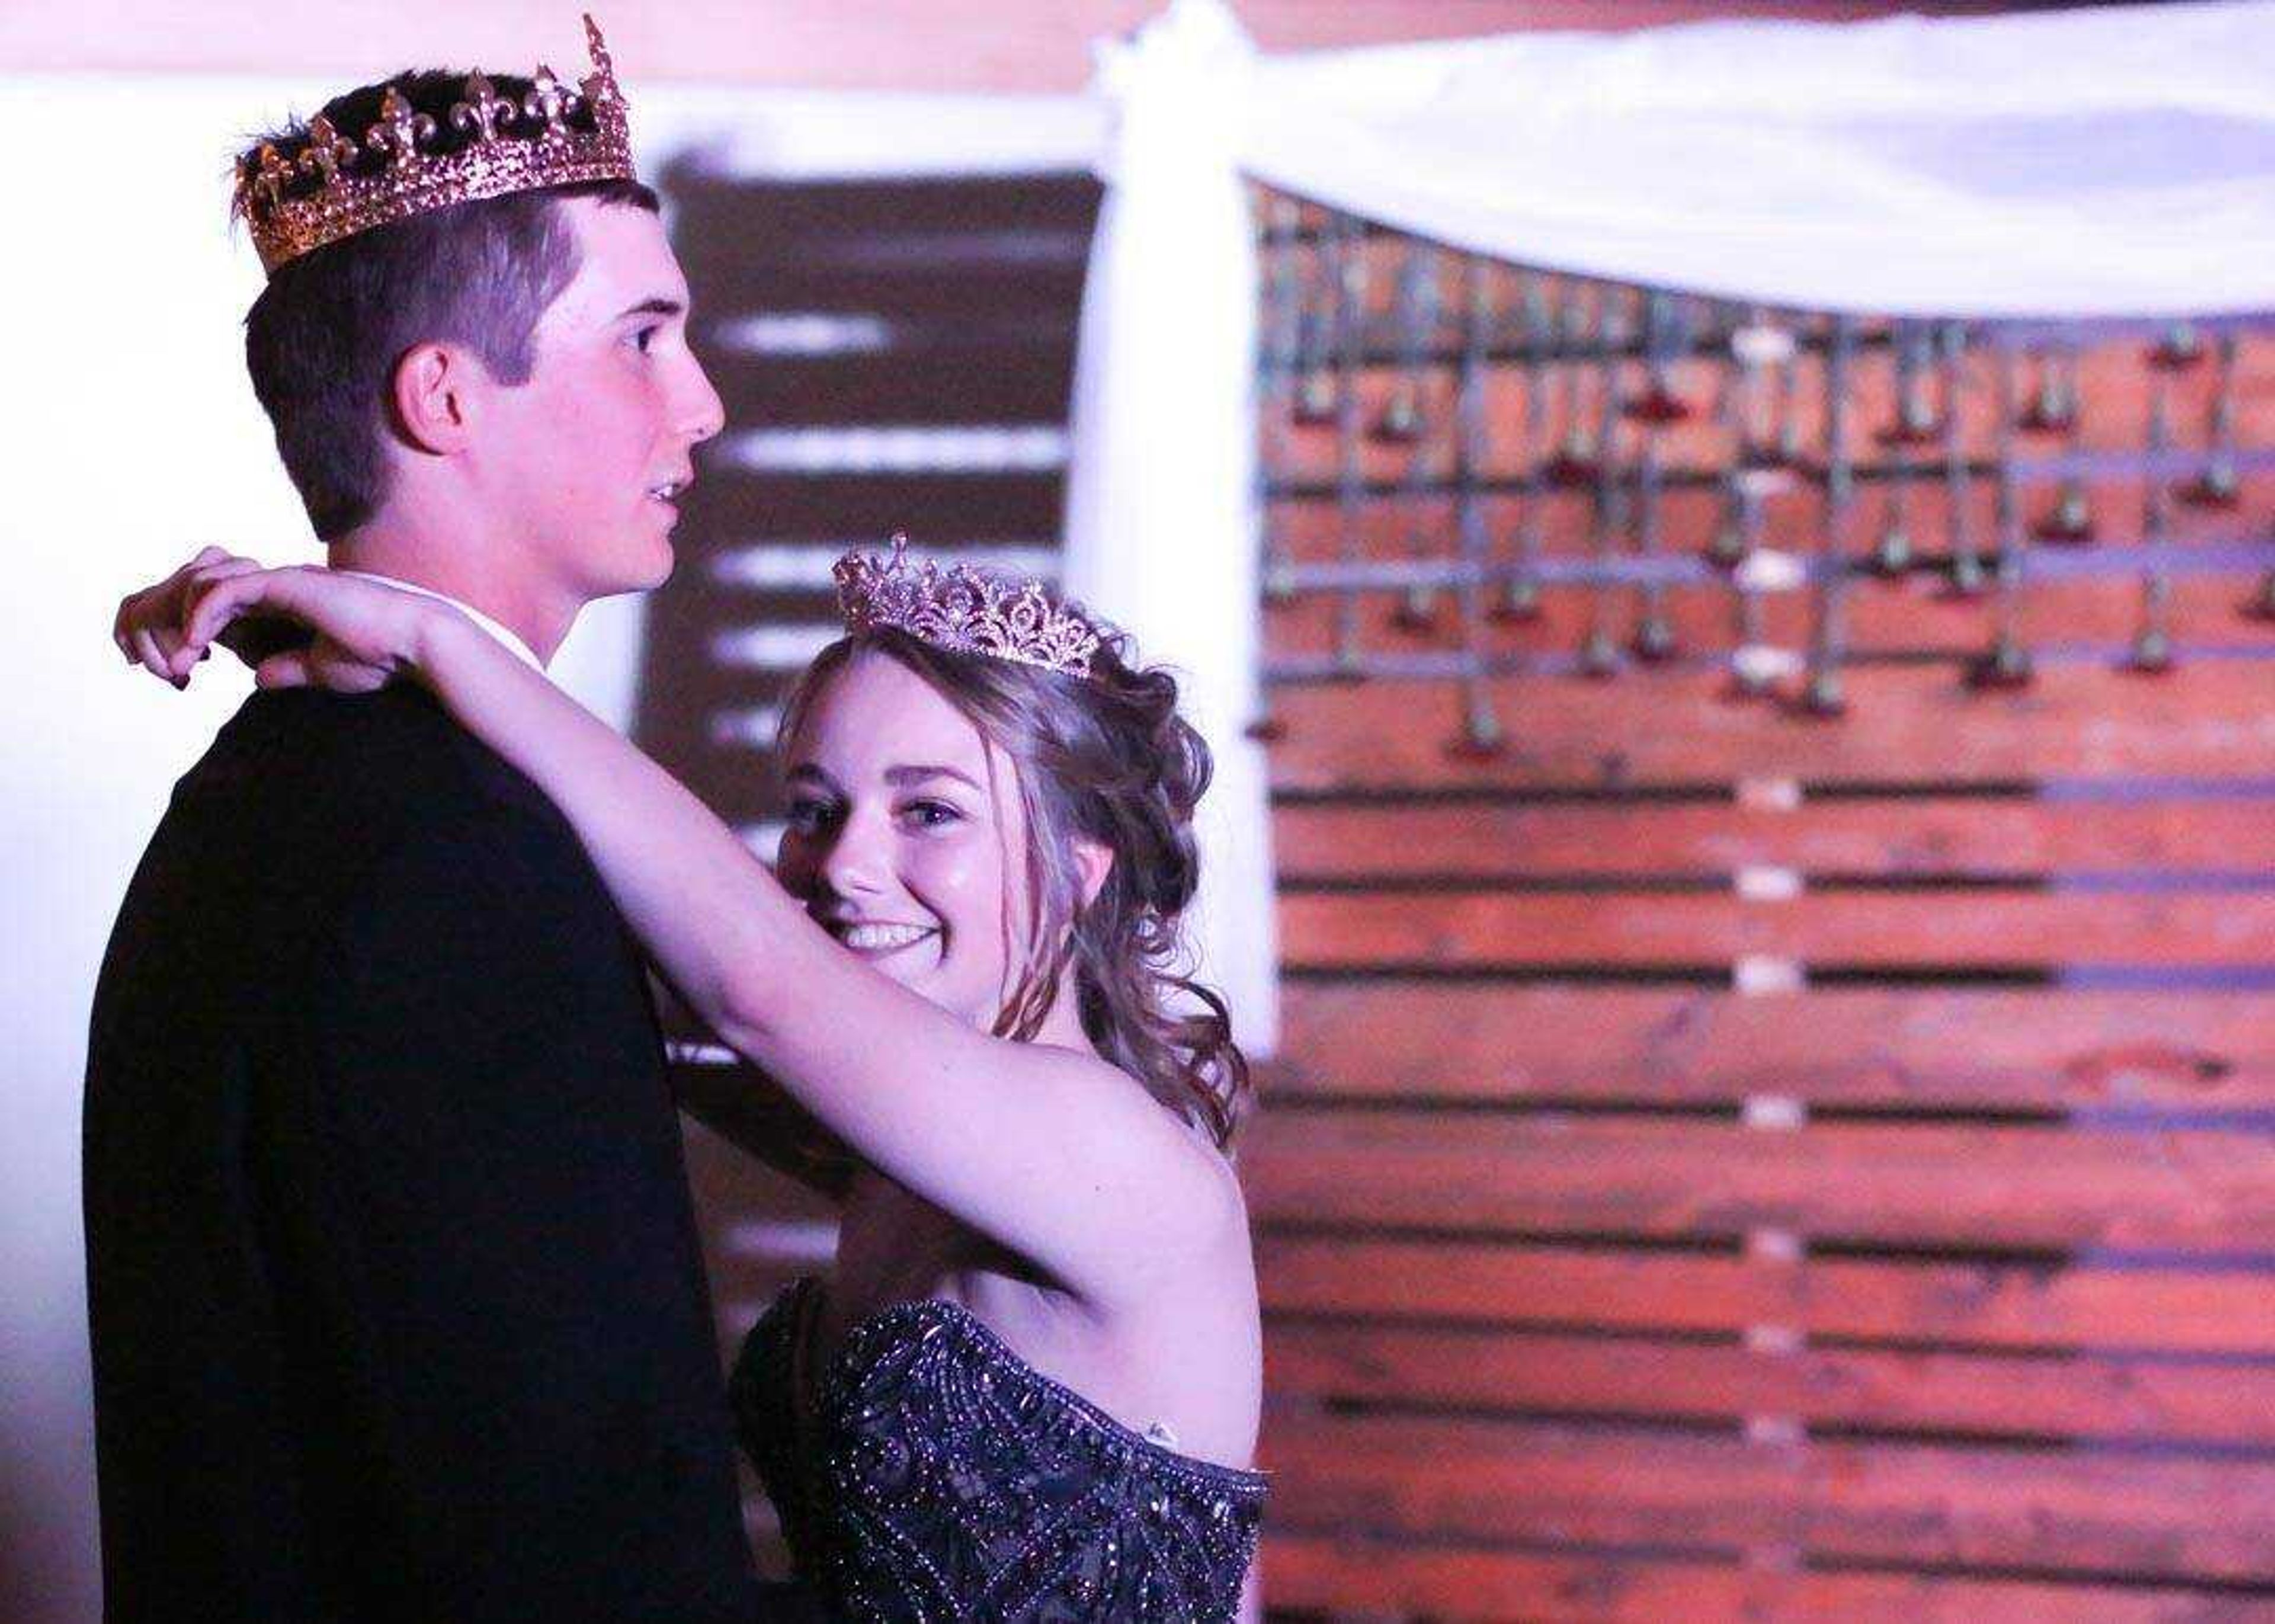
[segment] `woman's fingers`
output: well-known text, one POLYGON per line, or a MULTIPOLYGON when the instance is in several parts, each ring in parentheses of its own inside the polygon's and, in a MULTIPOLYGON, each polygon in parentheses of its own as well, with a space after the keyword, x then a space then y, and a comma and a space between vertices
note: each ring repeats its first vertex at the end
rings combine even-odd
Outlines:
POLYGON ((358 660, 329 640, 320 639, 314 644, 271 655, 255 668, 255 682, 263 690, 317 686, 336 692, 367 693, 386 686, 389 673, 358 660))
POLYGON ((157 676, 178 683, 205 653, 202 645, 193 646, 185 635, 189 596, 202 583, 253 572, 261 568, 257 562, 233 555, 220 547, 208 545, 160 582, 123 598, 113 618, 113 643, 128 663, 140 663, 157 676))
MULTIPOLYGON (((191 594, 212 584, 259 572, 263 568, 257 561, 229 555, 217 548, 208 548, 215 559, 193 570, 187 585, 191 594)), ((178 646, 172 653, 172 673, 185 676, 211 652, 208 644, 193 641, 188 634, 186 608, 176 606, 178 646)))
POLYGON ((308 686, 311 681, 308 661, 311 650, 306 649, 291 649, 263 660, 254 669, 255 685, 263 691, 308 686))
POLYGON ((153 675, 169 682, 176 680, 167 653, 161 648, 155 632, 148 627, 137 627, 130 632, 128 639, 132 657, 153 675))
POLYGON ((176 617, 169 613, 163 601, 171 583, 162 583, 123 598, 114 618, 112 631, 114 643, 129 664, 138 663, 140 657, 134 640, 134 633, 176 617))
POLYGON ((369 693, 387 685, 390 674, 359 660, 328 640, 321 639, 310 649, 306 663, 313 679, 332 691, 349 693, 369 693))
POLYGON ((193 593, 215 582, 261 572, 264 567, 255 560, 231 557, 196 570, 189 578, 186 585, 189 592, 193 593))
POLYGON ((255 605, 263 605, 288 614, 293 611, 293 585, 300 571, 290 567, 273 570, 254 569, 193 584, 183 623, 184 642, 200 650, 210 645, 229 622, 255 605))

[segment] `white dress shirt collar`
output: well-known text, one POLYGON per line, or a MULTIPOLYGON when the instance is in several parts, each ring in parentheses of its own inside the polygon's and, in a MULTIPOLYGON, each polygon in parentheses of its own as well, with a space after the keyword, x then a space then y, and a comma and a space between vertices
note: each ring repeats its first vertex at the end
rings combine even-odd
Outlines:
POLYGON ((520 637, 488 616, 450 595, 416 584, 368 571, 344 569, 337 572, 376 582, 450 605, 465 615, 480 629, 533 669, 544 674, 544 664, 520 637))

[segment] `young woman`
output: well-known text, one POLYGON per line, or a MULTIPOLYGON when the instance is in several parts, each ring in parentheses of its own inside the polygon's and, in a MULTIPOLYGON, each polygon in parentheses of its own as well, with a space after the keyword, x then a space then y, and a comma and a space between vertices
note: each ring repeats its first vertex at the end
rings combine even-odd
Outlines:
POLYGON ((1178 921, 1197 879, 1190 820, 1210 773, 1206 747, 1176 713, 1174 680, 1133 665, 1125 640, 1032 583, 908 563, 898 553, 841 560, 837 577, 848 635, 816 659, 785 709, 781 757, 791 800, 775 877, 682 785, 447 603, 365 578, 215 558, 121 606, 120 648, 178 684, 234 620, 286 616, 314 630, 314 642, 261 661, 260 685, 360 691, 407 677, 538 785, 566 814, 661 976, 720 1039, 771 1076, 852 1154, 834 1280, 799 1281, 767 1311, 743 1349, 733 1387, 745 1442, 782 1514, 801 1575, 833 1609, 855 1618, 1231 1619, 1239 1608, 1266 1487, 1251 1462, 1261 1389, 1258 1311, 1245 1211, 1226 1152, 1246 1081, 1219 1001, 1174 973, 1178 921))

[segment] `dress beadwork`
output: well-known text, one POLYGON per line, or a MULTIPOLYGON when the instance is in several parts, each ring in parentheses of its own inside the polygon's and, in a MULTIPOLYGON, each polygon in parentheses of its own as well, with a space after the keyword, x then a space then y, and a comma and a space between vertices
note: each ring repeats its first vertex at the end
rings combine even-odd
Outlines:
POLYGON ((807 1277, 778 1296, 744 1343, 731 1387, 741 1439, 779 1513, 798 1575, 834 1612, 853 1620, 1228 1620, 1235 1618, 1266 1494, 1265 1475, 1196 1460, 1140 1435, 1023 1361, 976 1317, 955 1303, 929 1299, 894 1304, 854 1324, 816 1384, 811 1416, 801 1415, 795 1373, 820 1282, 807 1277))

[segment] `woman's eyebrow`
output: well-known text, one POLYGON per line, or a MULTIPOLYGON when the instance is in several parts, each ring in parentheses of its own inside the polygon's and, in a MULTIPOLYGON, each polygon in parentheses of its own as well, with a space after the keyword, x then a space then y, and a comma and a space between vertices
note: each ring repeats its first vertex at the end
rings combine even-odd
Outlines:
POLYGON ((978 792, 985 793, 984 787, 964 771, 944 765, 907 765, 890 767, 884 774, 886 782, 896 787, 903 787, 936 777, 945 777, 960 782, 978 792))

